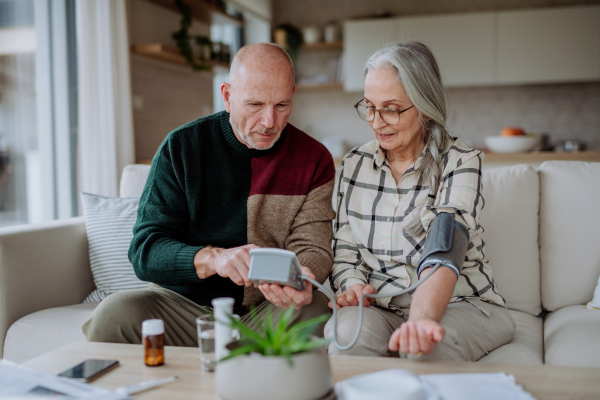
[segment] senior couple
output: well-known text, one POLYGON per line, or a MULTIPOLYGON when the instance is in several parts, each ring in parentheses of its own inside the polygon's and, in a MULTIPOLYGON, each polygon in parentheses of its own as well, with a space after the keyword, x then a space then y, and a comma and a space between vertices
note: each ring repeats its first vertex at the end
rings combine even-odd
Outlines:
MULTIPOLYGON (((115 293, 102 302, 82 328, 89 341, 141 343, 141 321, 157 317, 165 320, 165 343, 178 346, 197 346, 195 317, 210 311, 211 300, 217 297, 234 297, 234 311, 250 324, 249 307, 255 307, 259 319, 271 311, 275 317, 294 304, 293 323, 328 313, 336 306, 338 342, 345 345, 355 336, 360 306, 364 313, 362 330, 356 345, 344 352, 331 344, 329 354, 417 357, 432 359, 474 361, 513 339, 514 324, 494 283, 490 266, 485 259, 479 219, 483 205, 481 177, 482 154, 446 132, 447 108, 440 72, 430 49, 418 42, 397 42, 370 56, 365 69, 365 96, 354 106, 359 117, 371 126, 376 139, 351 151, 344 157, 337 192, 337 215, 332 208, 335 173, 332 157, 320 143, 288 123, 295 88, 293 63, 285 51, 272 44, 245 45, 233 58, 229 81, 220 87, 227 110, 186 124, 168 135, 155 156, 140 203, 129 256, 138 278, 152 283, 147 289, 115 293), (334 305, 308 282, 304 291, 272 284, 254 285, 248 278, 251 248, 274 247, 295 251, 305 274, 323 283, 329 276, 337 297, 334 305), (447 215, 458 229, 454 236, 465 243, 456 263, 441 266, 414 292, 398 296, 358 301, 361 294, 388 294, 408 287, 432 271, 432 263, 421 263, 429 239, 443 230, 434 223, 440 215, 447 215)), ((333 325, 331 320, 316 333, 331 338, 333 325)))

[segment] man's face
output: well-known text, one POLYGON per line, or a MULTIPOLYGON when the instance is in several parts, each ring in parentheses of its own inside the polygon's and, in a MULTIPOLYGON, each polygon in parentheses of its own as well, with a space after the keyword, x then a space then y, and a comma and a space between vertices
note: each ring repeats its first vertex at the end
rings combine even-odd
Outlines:
POLYGON ((222 84, 221 90, 225 103, 225 108, 230 114, 230 122, 237 138, 251 149, 266 150, 274 146, 286 125, 292 109, 292 95, 295 89, 292 75, 287 71, 262 71, 255 68, 242 67, 232 85, 226 83, 222 84))

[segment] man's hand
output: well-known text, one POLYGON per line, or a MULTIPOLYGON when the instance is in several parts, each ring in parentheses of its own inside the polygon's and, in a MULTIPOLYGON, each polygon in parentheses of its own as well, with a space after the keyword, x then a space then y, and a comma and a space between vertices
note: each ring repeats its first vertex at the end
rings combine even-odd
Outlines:
POLYGON ((249 253, 252 249, 260 247, 253 244, 249 244, 244 246, 227 249, 208 247, 201 250, 197 253, 194 259, 194 264, 198 275, 200 279, 204 279, 215 274, 230 279, 239 286, 253 286, 252 281, 248 279, 248 274, 250 265, 251 257, 249 253))
POLYGON ((432 320, 422 319, 418 319, 410 320, 401 325, 400 328, 396 329, 390 338, 388 346, 391 351, 400 351, 406 354, 422 354, 427 355, 432 352, 436 344, 443 340, 445 334, 445 330, 439 323, 432 320))
MULTIPOLYGON (((281 308, 288 309, 293 304, 295 304, 295 309, 298 310, 303 306, 311 303, 313 295, 312 293, 313 287, 311 283, 305 280, 306 286, 305 290, 300 291, 288 286, 282 286, 274 284, 262 284, 258 286, 259 289, 268 301, 281 308)), ((302 274, 315 279, 314 275, 307 267, 301 267, 302 274)))
MULTIPOLYGON (((359 306, 359 299, 362 294, 376 294, 376 290, 373 286, 357 283, 350 287, 341 295, 336 298, 336 308, 351 306, 359 306)), ((364 298, 362 306, 367 307, 374 303, 376 299, 370 298, 364 298)), ((328 304, 330 308, 334 308, 331 300, 328 304)))

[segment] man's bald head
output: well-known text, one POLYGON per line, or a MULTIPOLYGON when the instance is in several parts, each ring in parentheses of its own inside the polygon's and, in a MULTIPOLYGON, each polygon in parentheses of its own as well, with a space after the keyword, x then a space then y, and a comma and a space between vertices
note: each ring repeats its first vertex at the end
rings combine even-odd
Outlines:
POLYGON ((244 46, 236 54, 231 64, 229 83, 223 81, 221 89, 226 111, 230 113, 230 124, 235 135, 240 142, 253 149, 265 150, 274 146, 286 125, 292 109, 292 96, 295 89, 294 82, 294 70, 292 62, 287 53, 281 47, 271 44, 262 43, 244 46))
POLYGON ((261 73, 279 77, 281 79, 289 80, 292 85, 294 81, 294 69, 292 60, 286 51, 277 45, 269 43, 257 43, 244 46, 234 55, 230 69, 229 82, 232 87, 239 85, 243 85, 245 80, 254 75, 261 73))

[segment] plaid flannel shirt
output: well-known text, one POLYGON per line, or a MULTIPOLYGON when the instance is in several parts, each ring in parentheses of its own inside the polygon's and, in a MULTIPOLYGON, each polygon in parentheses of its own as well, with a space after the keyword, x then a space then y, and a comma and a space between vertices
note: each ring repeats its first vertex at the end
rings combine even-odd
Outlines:
MULTIPOLYGON (((434 217, 441 212, 454 213, 456 219, 468 229, 470 238, 463 268, 456 284, 451 302, 475 298, 505 306, 505 301, 498 293, 489 263, 484 256, 484 243, 481 238, 482 228, 478 221, 484 204, 482 194, 481 170, 483 159, 483 152, 468 147, 462 140, 454 138, 447 149, 442 153, 443 173, 437 193, 432 193, 427 183, 418 181, 418 170, 423 158, 422 153, 396 184, 383 150, 375 140, 352 150, 343 159, 337 197, 337 214, 334 231, 334 250, 335 258, 332 274, 332 285, 338 296, 355 283, 370 284, 380 293, 390 293, 406 288, 417 281, 417 269, 427 234, 412 236, 403 230, 414 218, 420 218, 426 232, 434 217), (425 207, 426 199, 434 194, 435 198, 432 206, 425 207)), ((377 299, 377 305, 388 309, 390 298, 377 299)))

